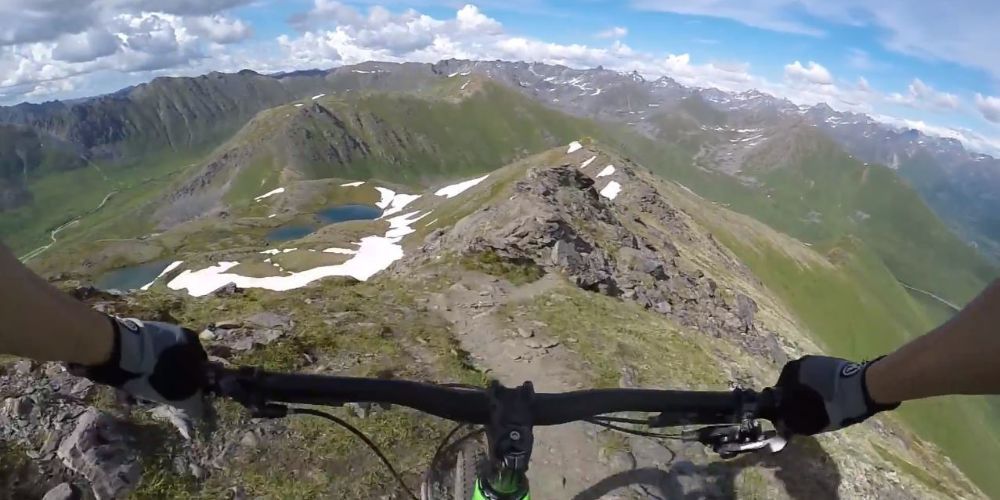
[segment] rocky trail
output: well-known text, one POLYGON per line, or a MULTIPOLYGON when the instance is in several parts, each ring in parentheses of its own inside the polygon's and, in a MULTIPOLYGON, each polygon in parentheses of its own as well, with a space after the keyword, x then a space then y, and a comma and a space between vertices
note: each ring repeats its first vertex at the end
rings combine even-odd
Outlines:
MULTIPOLYGON (((690 474, 683 464, 705 461, 706 455, 699 445, 680 443, 667 444, 651 438, 627 437, 629 450, 608 448, 603 430, 591 424, 580 423, 535 428, 535 443, 529 475, 533 495, 538 498, 572 498, 576 500, 631 498, 673 498, 678 493, 711 497, 722 494, 706 480, 690 474), (670 466, 681 463, 677 473, 671 472, 670 466), (685 474, 683 482, 678 474, 685 474)), ((477 367, 508 386, 514 386, 530 380, 538 392, 560 392, 587 388, 586 371, 575 353, 545 333, 545 323, 536 322, 513 330, 499 322, 495 313, 505 304, 531 300, 558 287, 563 282, 561 277, 549 275, 536 282, 517 287, 485 275, 469 272, 447 290, 431 297, 431 305, 451 322, 462 348, 469 352, 477 367)), ((628 368, 623 367, 622 386, 632 385, 628 368)))

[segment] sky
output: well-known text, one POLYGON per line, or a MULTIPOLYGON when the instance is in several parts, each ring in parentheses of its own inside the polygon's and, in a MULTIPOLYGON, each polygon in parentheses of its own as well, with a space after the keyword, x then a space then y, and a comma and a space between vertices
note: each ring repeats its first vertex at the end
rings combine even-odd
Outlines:
POLYGON ((1000 2, 985 0, 839 0, 480 0, 474 3, 431 0, 0 0, 0 105, 77 98, 110 92, 157 77, 252 69, 263 73, 329 67, 372 60, 433 62, 448 58, 521 60, 638 72, 648 77, 668 76, 686 85, 738 91, 754 88, 804 104, 826 103, 838 110, 864 112, 883 121, 961 140, 972 150, 1000 153, 1000 25, 1000 2))

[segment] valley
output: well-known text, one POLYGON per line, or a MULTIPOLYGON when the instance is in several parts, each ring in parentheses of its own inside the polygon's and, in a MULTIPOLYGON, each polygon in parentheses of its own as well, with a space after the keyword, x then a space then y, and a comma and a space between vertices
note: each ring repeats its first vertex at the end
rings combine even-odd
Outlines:
MULTIPOLYGON (((68 168, 32 178, 24 185, 34 200, 0 212, 0 236, 36 270, 68 289, 99 283, 89 301, 111 312, 168 317, 197 328, 217 324, 202 337, 211 354, 233 364, 257 364, 275 369, 395 376, 464 383, 532 378, 541 390, 629 386, 721 389, 732 383, 758 388, 772 384, 784 362, 810 352, 869 360, 934 327, 999 274, 991 261, 961 239, 953 223, 941 219, 901 171, 874 163, 817 124, 819 108, 803 109, 760 93, 732 94, 684 87, 666 78, 648 83, 636 74, 532 64, 451 60, 432 65, 373 63, 278 78, 253 73, 155 81, 116 106, 138 111, 149 103, 186 102, 160 123, 117 129, 113 140, 87 137, 85 123, 36 129, 85 149, 95 168, 68 168), (185 133, 185 110, 212 111, 185 133), (219 97, 220 89, 242 89, 239 107, 219 97), (277 314, 274 327, 253 324, 259 314, 277 314), (200 89, 196 96, 176 93, 190 80, 200 89)), ((997 415, 985 398, 944 398, 911 405, 844 432, 804 440, 782 455, 720 463, 698 446, 618 435, 581 424, 539 431, 537 454, 532 483, 546 498, 597 498, 596 490, 629 498, 698 494, 747 498, 805 498, 836 490, 841 497, 972 498, 996 496, 1000 485, 983 456, 1000 456, 997 415), (652 478, 609 487, 604 480, 639 470, 659 471, 652 478)), ((158 440, 127 451, 142 457, 142 480, 119 489, 140 497, 218 496, 242 487, 248 495, 375 497, 400 493, 374 459, 342 430, 327 430, 312 422, 259 422, 227 404, 220 408, 221 432, 173 445, 165 436, 177 433, 140 406, 127 411, 158 440), (263 454, 296 465, 273 471, 255 459, 263 454), (184 462, 181 474, 168 457, 184 462)), ((446 426, 413 412, 376 410, 355 421, 385 446, 414 483, 446 426)), ((55 402, 61 389, 40 389, 62 376, 46 366, 5 367, 0 373, 0 396, 11 397, 30 389, 55 402)), ((88 408, 123 415, 96 386, 75 402, 58 403, 64 415, 88 408)), ((45 440, 38 427, 19 421, 1 436, 20 447, 45 440)), ((63 113, 30 107, 0 112, 0 122, 37 127, 39 113, 63 113)), ((844 118, 826 113, 821 120, 830 125, 844 118)))

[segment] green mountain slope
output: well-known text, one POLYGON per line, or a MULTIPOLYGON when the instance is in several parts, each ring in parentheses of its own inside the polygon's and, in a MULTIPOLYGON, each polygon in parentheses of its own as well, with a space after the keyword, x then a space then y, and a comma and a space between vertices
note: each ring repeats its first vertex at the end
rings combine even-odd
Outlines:
MULTIPOLYGON (((969 300, 1000 272, 973 249, 960 240, 927 206, 913 189, 893 171, 885 167, 865 164, 851 157, 817 130, 795 124, 780 131, 747 159, 742 172, 752 176, 755 182, 751 184, 691 160, 709 139, 700 139, 693 143, 668 141, 683 133, 673 128, 664 139, 668 144, 648 144, 633 138, 625 141, 640 160, 662 175, 682 183, 700 194, 760 220, 803 241, 818 245, 831 245, 847 235, 855 235, 865 242, 887 266, 896 278, 912 286, 931 291, 955 303, 962 304, 969 300)), ((706 132, 689 125, 688 139, 706 132)))
POLYGON ((156 219, 168 225, 228 205, 245 203, 289 180, 330 178, 357 179, 380 179, 401 185, 423 187, 443 181, 486 173, 513 160, 583 136, 596 134, 601 129, 591 121, 571 118, 543 106, 497 84, 481 80, 443 79, 435 86, 412 93, 382 92, 342 93, 276 107, 258 115, 169 196, 167 203, 158 208, 156 219))
MULTIPOLYGON (((828 354, 854 359, 870 359, 890 351, 936 326, 944 319, 944 315, 908 294, 878 254, 859 238, 847 237, 825 245, 815 245, 808 249, 791 250, 797 246, 759 228, 759 222, 735 214, 677 189, 672 198, 739 257, 768 288, 778 296, 828 354)), ((1000 481, 993 471, 993 464, 982 457, 1000 456, 1000 435, 996 431, 1000 419, 990 398, 970 397, 949 397, 906 403, 896 414, 923 437, 937 443, 963 471, 990 495, 1000 494, 1000 481)))

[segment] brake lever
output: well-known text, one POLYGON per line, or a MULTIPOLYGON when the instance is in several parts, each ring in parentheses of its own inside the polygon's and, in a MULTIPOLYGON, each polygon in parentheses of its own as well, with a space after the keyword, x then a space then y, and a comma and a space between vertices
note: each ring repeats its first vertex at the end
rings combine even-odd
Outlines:
POLYGON ((757 420, 751 420, 739 425, 708 426, 692 430, 683 431, 681 435, 682 440, 699 442, 709 447, 724 459, 732 458, 741 454, 759 451, 767 448, 772 454, 782 451, 787 444, 787 439, 780 432, 772 430, 763 430, 757 420))
POLYGON ((204 370, 206 384, 205 391, 214 395, 229 398, 244 406, 250 413, 253 418, 282 418, 288 415, 289 409, 285 405, 270 403, 263 396, 257 387, 257 380, 260 376, 260 370, 256 368, 245 367, 236 370, 228 369, 217 363, 206 363, 204 370))

